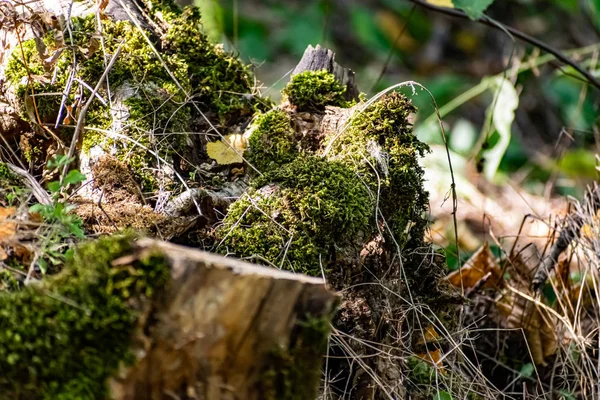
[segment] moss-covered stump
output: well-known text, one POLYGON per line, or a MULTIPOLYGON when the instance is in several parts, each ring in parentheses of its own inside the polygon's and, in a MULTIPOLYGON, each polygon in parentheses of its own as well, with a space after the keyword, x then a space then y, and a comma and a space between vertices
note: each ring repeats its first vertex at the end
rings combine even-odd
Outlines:
MULTIPOLYGON (((218 252, 284 270, 326 277, 332 287, 344 294, 334 325, 338 333, 329 349, 328 390, 338 397, 357 399, 406 397, 410 378, 406 360, 430 345, 423 343, 426 332, 440 332, 454 323, 451 291, 442 282, 443 260, 424 239, 427 226, 425 214, 428 200, 419 159, 429 148, 414 137, 409 115, 416 111, 404 95, 390 92, 373 103, 360 103, 352 72, 339 66, 328 49, 310 47, 283 94, 284 102, 276 108, 255 93, 249 67, 207 39, 201 29, 201 17, 195 8, 178 9, 171 0, 142 0, 125 10, 114 0, 96 14, 85 8, 96 1, 74 2, 68 31, 64 17, 55 13, 15 15, 10 20, 28 21, 24 35, 7 53, 2 70, 2 98, 19 116, 9 132, 18 153, 35 177, 44 172, 49 183, 59 175, 45 168, 47 161, 68 152, 69 145, 74 142, 78 158, 70 167, 81 170, 89 179, 79 190, 79 213, 88 232, 107 233, 129 226, 166 238, 204 246, 218 252), (75 132, 79 121, 84 128, 75 132)), ((202 337, 218 337, 221 333, 183 319, 171 320, 156 343, 157 353, 132 352, 142 360, 111 387, 125 398, 159 398, 162 391, 190 390, 182 398, 235 386, 248 391, 251 380, 273 399, 313 398, 312 393, 299 391, 297 382, 316 380, 318 368, 310 369, 323 347, 324 313, 316 312, 290 289, 260 306, 302 304, 300 308, 277 320, 242 308, 253 304, 245 286, 222 286, 202 298, 240 311, 238 319, 285 339, 266 349, 253 342, 234 341, 247 357, 238 363, 225 356, 223 346, 207 346, 202 337), (190 353, 206 351, 219 366, 217 376, 198 387, 195 376, 213 376, 198 364, 190 366, 178 348, 190 353), (256 354, 268 354, 272 367, 249 381, 240 378, 256 354), (158 386, 130 385, 152 375, 162 383, 158 386), (169 380, 159 364, 181 363, 169 380), (179 332, 188 339, 172 347, 172 332, 179 332), (269 331, 284 324, 287 330, 269 331)), ((123 300, 123 339, 159 318, 165 304, 146 299, 147 295, 130 290, 133 301, 123 300), (149 319, 137 313, 141 303, 158 307, 149 319)), ((32 286, 14 294, 45 303, 53 301, 38 295, 69 275, 88 274, 74 265, 39 288, 32 286)), ((41 372, 20 365, 13 390, 34 390, 41 372)), ((95 372, 94 382, 102 382, 124 359, 114 359, 95 372)), ((106 261, 100 286, 114 290, 112 271, 123 271, 106 261)), ((185 309, 196 303, 167 290, 166 297, 185 309)), ((138 280, 137 268, 125 268, 124 287, 138 280)), ((92 321, 79 311, 71 311, 69 323, 92 321)), ((71 383, 60 380, 49 389, 69 392, 71 383)), ((74 304, 91 301, 83 290, 74 304)), ((144 260, 132 255, 131 260, 142 268, 144 260)), ((91 390, 83 376, 80 391, 91 390)), ((247 288, 267 287, 252 280, 247 288)), ((130 342, 126 349, 139 348, 139 343, 130 342)), ((444 343, 437 339, 434 347, 443 349, 444 343)))
POLYGON ((330 346, 327 377, 336 377, 327 385, 333 394, 342 398, 363 399, 388 398, 389 394, 405 397, 411 389, 409 367, 402 361, 412 354, 423 352, 422 338, 426 332, 446 329, 454 324, 454 291, 442 281, 444 275, 443 258, 425 242, 428 194, 423 190, 423 173, 418 160, 429 148, 413 136, 410 115, 416 111, 408 99, 399 93, 388 93, 372 104, 360 103, 355 105, 342 99, 345 89, 329 71, 302 71, 295 75, 283 92, 285 96, 281 106, 256 117, 245 135, 248 141, 245 157, 256 168, 250 179, 251 189, 232 204, 227 215, 215 231, 217 251, 279 268, 326 278, 333 287, 343 293, 342 304, 333 324, 343 335, 330 346), (425 323, 416 322, 424 316, 425 323))
POLYGON ((321 280, 259 267, 216 255, 145 239, 135 241, 131 235, 116 235, 85 244, 77 249, 60 274, 12 292, 0 292, 0 399, 161 399, 226 398, 231 392, 241 399, 315 399, 319 384, 320 366, 329 331, 330 318, 337 298, 325 288, 321 280))
MULTIPOLYGON (((31 22, 22 24, 24 34, 7 51, 1 74, 3 84, 1 101, 8 103, 15 112, 14 130, 9 134, 21 145, 15 149, 36 174, 44 172, 46 162, 56 154, 65 154, 73 139, 79 120, 84 119, 83 129, 78 133, 77 152, 80 164, 72 164, 91 179, 96 178, 92 167, 100 157, 109 155, 128 166, 146 202, 155 205, 158 191, 165 196, 182 191, 182 182, 191 172, 198 182, 211 181, 215 172, 198 173, 197 168, 203 163, 212 164, 205 150, 207 139, 238 130, 255 111, 269 106, 270 102, 255 95, 250 68, 219 45, 211 43, 202 30, 201 17, 197 8, 179 9, 172 0, 134 2, 125 0, 127 9, 121 8, 118 2, 109 2, 100 19, 94 11, 95 0, 84 0, 73 7, 70 21, 66 21, 64 15, 52 12, 15 14, 15 19, 31 22), (84 108, 91 96, 90 108, 84 108), (98 91, 91 93, 98 84, 98 91)), ((101 193, 89 191, 86 184, 80 194, 99 201, 101 193)), ((63 0, 57 0, 65 10, 72 8, 63 0)))

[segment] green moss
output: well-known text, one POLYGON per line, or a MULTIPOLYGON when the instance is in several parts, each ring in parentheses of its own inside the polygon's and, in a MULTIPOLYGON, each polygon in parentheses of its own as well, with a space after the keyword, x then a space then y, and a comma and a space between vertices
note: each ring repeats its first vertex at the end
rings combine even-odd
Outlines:
POLYGON ((265 400, 304 400, 317 398, 321 371, 321 361, 327 350, 327 342, 330 331, 329 319, 324 317, 316 318, 307 315, 304 320, 297 322, 288 349, 275 349, 272 353, 267 362, 268 367, 263 376, 260 383, 260 390, 265 400))
POLYGON ((211 110, 217 112, 220 118, 224 122, 239 115, 263 108, 263 103, 257 100, 252 94, 253 83, 248 67, 239 60, 223 50, 222 46, 212 44, 202 31, 200 13, 197 7, 189 7, 184 10, 182 14, 177 16, 170 21, 171 26, 165 37, 167 48, 178 55, 188 67, 188 74, 193 92, 199 102, 210 106, 211 110))
POLYGON ((323 111, 326 105, 344 107, 349 107, 351 104, 345 98, 346 87, 336 80, 335 76, 325 70, 320 71, 305 71, 298 74, 294 75, 290 83, 284 88, 282 92, 288 99, 290 103, 296 106, 298 111, 323 111))
POLYGON ((430 386, 435 383, 435 377, 436 371, 434 367, 422 359, 416 356, 411 356, 406 359, 408 376, 414 385, 421 386, 430 386))
MULTIPOLYGON (((47 78, 41 78, 46 73, 33 38, 22 43, 20 47, 15 48, 7 64, 5 74, 8 82, 16 86, 16 95, 23 100, 20 106, 20 114, 23 119, 29 121, 30 119, 30 114, 36 115, 36 122, 38 115, 42 122, 53 122, 52 119, 56 117, 61 102, 61 98, 60 94, 53 96, 35 96, 35 94, 54 92, 52 93, 61 93, 64 89, 64 84, 66 84, 66 77, 57 75, 57 80, 53 83, 47 78), (26 107, 25 101, 26 97, 28 103, 26 107), (29 114, 26 109, 30 110, 29 114)), ((67 68, 63 63, 57 63, 59 68, 67 68)))
POLYGON ((258 115, 254 121, 250 129, 250 134, 248 138, 248 152, 246 156, 247 161, 260 171, 265 172, 290 162, 298 155, 297 144, 294 139, 294 132, 289 115, 281 109, 275 109, 266 113, 258 115))
POLYGON ((255 257, 257 262, 266 262, 279 267, 319 277, 330 260, 334 246, 350 244, 359 232, 368 229, 373 203, 363 184, 350 169, 338 162, 330 162, 318 157, 298 157, 293 161, 256 179, 253 184, 257 187, 266 186, 260 190, 253 190, 232 205, 221 227, 217 228, 217 236, 223 239, 218 251, 235 253, 238 257, 255 257))
POLYGON ((0 207, 6 207, 18 205, 23 199, 23 197, 27 195, 27 190, 21 181, 21 179, 13 173, 5 163, 0 162, 0 207))
POLYGON ((14 180, 16 178, 9 168, 5 163, 0 162, 0 184, 14 180))
POLYGON ((20 284, 13 274, 13 273, 5 269, 0 269, 0 293, 4 291, 9 292, 19 290, 20 284))
POLYGON ((373 193, 378 193, 380 210, 391 230, 391 234, 400 246, 408 245, 412 249, 423 245, 424 231, 427 225, 424 214, 427 209, 428 195, 423 188, 423 171, 417 160, 430 150, 427 145, 419 141, 413 133, 411 124, 408 119, 409 115, 417 110, 406 97, 398 93, 393 92, 384 96, 361 112, 357 112, 351 119, 349 126, 340 137, 336 131, 326 139, 326 145, 331 148, 327 154, 328 158, 343 163, 360 175, 369 186, 373 193))
POLYGON ((122 266, 112 266, 111 261, 132 251, 132 236, 124 235, 104 238, 81 246, 60 274, 46 279, 42 284, 26 286, 22 290, 10 293, 0 293, 0 368, 0 392, 10 398, 63 399, 105 399, 107 394, 106 379, 117 370, 120 363, 133 360, 129 350, 131 334, 135 326, 140 304, 143 299, 151 299, 159 288, 163 287, 168 277, 168 268, 162 256, 153 254, 131 264, 122 266))
POLYGON ((393 92, 351 118, 348 129, 339 137, 335 132, 325 139, 330 148, 324 158, 298 155, 294 145, 289 118, 283 111, 274 110, 258 118, 249 139, 249 158, 264 174, 254 179, 253 186, 267 188, 253 191, 232 206, 217 234, 222 239, 220 251, 233 253, 242 257, 252 257, 275 266, 320 276, 322 265, 327 265, 336 247, 346 246, 359 238, 359 231, 367 235, 377 231, 375 220, 375 198, 378 198, 377 209, 390 229, 385 233, 390 242, 413 249, 424 245, 424 233, 427 223, 425 216, 428 198, 423 188, 423 171, 417 161, 428 149, 427 145, 419 142, 413 134, 408 115, 416 110, 405 97, 393 92))
MULTIPOLYGON (((82 148, 85 153, 97 145, 115 151, 119 159, 132 165, 133 171, 144 191, 153 191, 158 184, 155 176, 158 148, 163 159, 180 150, 185 142, 185 135, 177 134, 164 141, 166 135, 170 133, 194 132, 207 123, 191 104, 192 99, 206 114, 222 122, 234 120, 263 108, 269 102, 252 95, 253 80, 247 66, 219 46, 212 45, 202 32, 200 14, 196 8, 190 7, 181 12, 172 1, 145 1, 159 25, 169 27, 157 47, 161 60, 143 36, 153 37, 150 33, 141 31, 128 21, 102 20, 103 47, 88 55, 97 28, 95 15, 71 19, 73 45, 61 53, 50 70, 46 70, 33 40, 23 41, 22 52, 19 47, 11 54, 6 70, 7 80, 13 84, 20 99, 20 112, 26 120, 31 118, 35 109, 43 122, 54 123, 59 113, 62 97, 71 75, 74 52, 77 63, 75 77, 93 87, 105 70, 106 62, 120 47, 121 53, 107 76, 108 85, 101 86, 98 95, 108 103, 109 94, 113 96, 113 104, 128 114, 125 125, 113 120, 110 107, 95 99, 86 113, 86 126, 97 130, 84 130, 82 148), (128 136, 128 140, 106 135, 103 130, 116 130, 118 134, 128 136), (177 80, 183 91, 173 80, 167 68, 177 80)), ((66 143, 70 142, 75 121, 71 118, 60 122, 71 126, 58 129, 57 133, 66 143)), ((65 105, 72 107, 81 91, 77 81, 72 81, 71 89, 66 95, 65 105)), ((49 49, 55 48, 54 35, 51 29, 44 38, 49 49)), ((90 91, 86 88, 83 92, 87 97, 90 91)))

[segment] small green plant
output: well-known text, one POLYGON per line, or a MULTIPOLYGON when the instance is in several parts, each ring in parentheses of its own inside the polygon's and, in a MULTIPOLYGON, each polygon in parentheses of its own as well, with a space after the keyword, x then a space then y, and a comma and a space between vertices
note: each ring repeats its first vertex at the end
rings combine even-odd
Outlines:
MULTIPOLYGON (((51 182, 47 185, 53 201, 49 204, 36 204, 29 208, 31 213, 39 213, 45 225, 43 235, 42 253, 37 262, 42 272, 46 273, 49 266, 48 262, 54 266, 62 265, 65 259, 67 243, 76 239, 81 239, 85 238, 81 219, 72 213, 74 206, 68 203, 67 199, 62 195, 70 188, 85 180, 85 176, 79 170, 70 170, 63 179, 51 182)), ((67 165, 74 160, 64 156, 57 156, 46 165, 51 170, 61 170, 64 165, 67 165)))

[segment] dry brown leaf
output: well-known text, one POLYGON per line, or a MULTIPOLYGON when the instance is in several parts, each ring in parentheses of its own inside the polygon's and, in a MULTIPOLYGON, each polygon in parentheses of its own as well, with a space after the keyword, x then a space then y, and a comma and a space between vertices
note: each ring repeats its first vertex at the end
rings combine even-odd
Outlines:
POLYGON ((12 222, 6 220, 14 215, 17 209, 13 207, 4 208, 0 206, 0 243, 4 242, 15 234, 16 228, 16 223, 12 222))
POLYGON ((543 308, 531 301, 521 296, 514 295, 513 293, 507 293, 499 298, 496 303, 496 306, 502 316, 506 318, 505 323, 508 328, 522 328, 530 350, 533 361, 538 365, 546 365, 545 359, 554 354, 558 348, 558 344, 555 332, 556 318, 543 308))
MULTIPOLYGON (((442 354, 441 349, 437 348, 434 350, 429 350, 424 353, 417 353, 416 356, 420 359, 428 363, 436 366, 441 368, 442 354)), ((423 337, 418 340, 417 343, 423 345, 427 343, 435 342, 439 340, 439 336, 433 326, 427 327, 423 337)), ((440 371, 444 372, 443 367, 440 371)))
POLYGON ((448 281, 454 286, 460 288, 472 288, 476 285, 489 273, 491 274, 490 278, 483 284, 482 288, 491 288, 498 287, 503 285, 502 270, 498 264, 487 243, 484 243, 460 269, 451 273, 447 277, 448 281))
POLYGON ((17 225, 13 222, 7 221, 7 217, 8 218, 12 217, 15 213, 16 209, 14 207, 10 207, 6 208, 0 207, 0 260, 2 261, 7 259, 8 255, 3 246, 11 237, 15 235, 17 225))

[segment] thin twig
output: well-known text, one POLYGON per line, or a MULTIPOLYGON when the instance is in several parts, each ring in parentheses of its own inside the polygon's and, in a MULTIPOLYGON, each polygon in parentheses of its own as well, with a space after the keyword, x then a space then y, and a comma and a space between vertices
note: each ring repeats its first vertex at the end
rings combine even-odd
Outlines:
MULTIPOLYGON (((592 75, 560 51, 534 37, 528 35, 514 28, 493 20, 486 16, 474 21, 486 25, 498 30, 507 31, 515 37, 540 49, 555 56, 557 59, 570 66, 586 78, 587 81, 600 91, 600 82, 592 75)), ((471 19, 462 11, 433 5, 421 0, 407 0, 424 8, 450 16, 465 19, 471 19)))
MULTIPOLYGON (((67 159, 71 159, 74 155, 77 145, 80 133, 82 131, 87 111, 91 104, 96 98, 96 94, 107 77, 118 57, 121 51, 124 42, 121 43, 113 55, 108 65, 101 76, 85 104, 81 110, 79 115, 67 157, 67 159)), ((69 164, 65 163, 61 176, 60 182, 62 183, 69 169, 69 164)))
POLYGON ((30 189, 33 195, 40 204, 48 205, 52 203, 51 199, 47 192, 43 189, 36 179, 27 171, 13 164, 9 163, 5 163, 12 173, 24 179, 23 184, 30 189))

